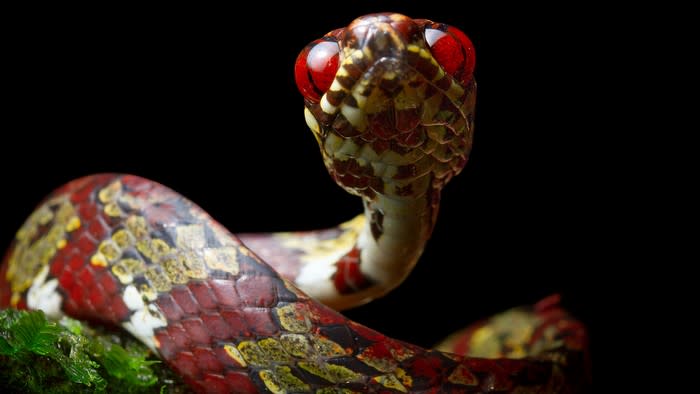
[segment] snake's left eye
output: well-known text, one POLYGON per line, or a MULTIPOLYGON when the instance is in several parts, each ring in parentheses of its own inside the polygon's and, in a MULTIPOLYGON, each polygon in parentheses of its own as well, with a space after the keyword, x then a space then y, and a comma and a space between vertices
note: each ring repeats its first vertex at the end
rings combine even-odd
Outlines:
POLYGON ((295 65, 295 78, 297 86, 299 90, 305 98, 318 103, 322 97, 330 87, 334 79, 339 66, 339 57, 340 49, 336 40, 320 39, 311 43, 304 48, 298 56, 295 65))
POLYGON ((435 28, 431 27, 425 29, 425 39, 435 60, 443 67, 443 70, 464 84, 471 80, 475 65, 475 51, 472 43, 465 33, 452 26, 440 25, 435 28))

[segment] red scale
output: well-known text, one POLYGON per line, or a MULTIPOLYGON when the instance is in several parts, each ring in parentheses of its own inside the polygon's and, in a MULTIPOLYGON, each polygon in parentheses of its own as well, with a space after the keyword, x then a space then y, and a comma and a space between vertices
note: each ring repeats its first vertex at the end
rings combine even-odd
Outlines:
POLYGON ((224 377, 220 375, 210 373, 204 374, 204 385, 206 388, 206 392, 215 394, 218 393, 227 393, 231 392, 224 377))
POLYGON ((224 369, 224 365, 220 362, 215 352, 211 348, 205 347, 194 347, 193 354, 198 361, 199 366, 203 370, 210 371, 216 373, 222 373, 224 369))
POLYGON ((76 276, 80 285, 79 287, 83 287, 87 286, 92 283, 95 276, 95 272, 93 271, 93 267, 89 264, 85 264, 82 269, 79 270, 76 276))
POLYGON ((184 316, 184 312, 182 310, 174 300, 171 295, 167 294, 162 294, 157 298, 156 304, 159 308, 167 320, 171 322, 176 322, 180 320, 184 316))
POLYGON ((207 327, 203 323, 202 319, 196 317, 194 318, 188 318, 181 321, 181 323, 192 343, 199 344, 207 344, 211 343, 211 338, 208 331, 207 327))
MULTIPOLYGON (((91 235, 92 239, 101 240, 108 234, 110 229, 105 226, 99 219, 98 215, 94 220, 90 221, 87 228, 87 232, 91 235)), ((103 219, 110 220, 105 218, 103 219)))
POLYGON ((242 372, 238 372, 230 371, 225 374, 226 383, 231 391, 241 394, 254 394, 258 393, 256 386, 246 374, 242 372))
POLYGON ((74 245, 77 249, 77 252, 84 256, 88 256, 95 251, 97 246, 93 237, 84 230, 79 230, 73 235, 75 238, 74 245))
POLYGON ((106 294, 113 295, 120 290, 120 285, 117 280, 113 275, 109 274, 103 274, 98 280, 100 285, 104 290, 106 294))
POLYGON ((106 318, 105 320, 108 321, 117 323, 126 320, 130 316, 130 312, 121 297, 116 296, 111 298, 110 302, 106 304, 106 308, 103 308, 106 318))
POLYGON ((210 287, 218 300, 221 306, 224 306, 234 308, 238 308, 242 303, 235 288, 229 280, 210 279, 208 280, 210 287))
POLYGON ((63 289, 67 289, 71 287, 73 283, 73 269, 68 265, 63 264, 59 261, 54 261, 51 267, 50 272, 52 276, 58 278, 59 284, 63 289))
POLYGON ((64 268, 67 264, 66 263, 67 256, 60 254, 64 250, 59 250, 59 251, 50 264, 49 272, 51 276, 55 277, 59 277, 64 268))
POLYGON ((246 307, 244 310, 244 320, 252 333, 258 336, 274 336, 279 333, 279 329, 270 314, 270 309, 266 308, 258 308, 246 307))
POLYGON ((241 300, 246 306, 269 307, 273 306, 277 303, 276 294, 270 290, 273 286, 271 278, 267 276, 244 276, 236 281, 235 287, 236 287, 238 294, 241 294, 241 300))
POLYGON ((297 304, 297 308, 301 308, 301 305, 304 305, 304 308, 308 310, 308 314, 312 323, 321 326, 344 324, 349 321, 341 315, 333 311, 329 308, 321 304, 313 302, 310 302, 305 304, 297 304))
POLYGON ((172 289, 171 294, 173 301, 178 305, 185 315, 193 315, 199 313, 199 307, 195 299, 187 286, 180 286, 172 289))
POLYGON ((209 287, 206 281, 197 281, 187 284, 192 294, 199 305, 201 309, 209 310, 216 309, 218 301, 209 287))
POLYGON ((174 355, 178 349, 174 342, 173 338, 168 335, 168 330, 164 329, 156 331, 155 336, 157 345, 159 353, 161 354, 163 358, 168 359, 174 356, 174 355))
POLYGON ((63 305, 63 309, 67 315, 68 315, 75 318, 80 318, 81 314, 81 311, 77 303, 73 301, 74 300, 69 298, 64 300, 63 305))
POLYGON ((189 347, 190 341, 187 332, 180 323, 174 323, 170 322, 167 328, 167 331, 172 341, 178 349, 183 349, 189 347))
POLYGON ((103 309, 104 305, 107 300, 106 293, 102 287, 98 282, 93 282, 94 284, 89 291, 88 298, 90 303, 94 309, 99 310, 103 309))
POLYGON ((240 311, 236 310, 223 310, 220 314, 224 320, 227 325, 230 332, 233 337, 240 336, 248 336, 250 332, 245 320, 240 311))
POLYGON ((200 372, 197 366, 197 360, 194 355, 190 352, 186 351, 180 351, 171 362, 176 370, 181 374, 187 377, 198 379, 200 372))
POLYGON ((77 211, 80 217, 82 222, 88 223, 94 220, 98 210, 96 205, 91 203, 83 203, 77 206, 77 211))
POLYGON ((72 277, 72 282, 73 282, 68 291, 68 294, 72 302, 73 302, 77 305, 79 310, 85 307, 84 298, 84 288, 78 284, 75 284, 75 278, 72 277))
POLYGON ((219 312, 206 313, 202 315, 202 320, 206 328, 211 336, 216 339, 227 339, 232 338, 231 331, 219 312))

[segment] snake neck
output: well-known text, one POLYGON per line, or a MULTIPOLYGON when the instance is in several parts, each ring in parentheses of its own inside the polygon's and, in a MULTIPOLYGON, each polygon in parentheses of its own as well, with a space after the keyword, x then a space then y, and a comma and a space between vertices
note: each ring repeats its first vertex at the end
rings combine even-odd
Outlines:
POLYGON ((394 199, 381 196, 373 200, 364 200, 365 214, 365 223, 358 237, 356 245, 359 251, 359 270, 366 278, 367 284, 371 289, 374 296, 380 296, 398 286, 409 274, 415 265, 423 251, 426 243, 432 232, 438 204, 425 196, 418 199, 394 199))
POLYGON ((293 282, 305 292, 330 307, 340 310, 360 305, 385 294, 400 284, 409 274, 417 262, 433 229, 439 205, 439 191, 435 189, 418 197, 406 198, 389 197, 378 194, 371 198, 363 198, 364 214, 330 229, 305 232, 288 232, 268 234, 239 234, 240 239, 252 250, 272 266, 283 276, 293 282))
POLYGON ((320 261, 307 265, 296 281, 305 291, 327 305, 339 310, 366 303, 389 292, 405 280, 416 264, 432 231, 437 208, 437 197, 424 196, 420 198, 397 199, 379 195, 372 199, 363 198, 364 214, 347 225, 339 226, 346 229, 340 236, 349 238, 344 244, 337 244, 336 261, 324 264, 320 261))

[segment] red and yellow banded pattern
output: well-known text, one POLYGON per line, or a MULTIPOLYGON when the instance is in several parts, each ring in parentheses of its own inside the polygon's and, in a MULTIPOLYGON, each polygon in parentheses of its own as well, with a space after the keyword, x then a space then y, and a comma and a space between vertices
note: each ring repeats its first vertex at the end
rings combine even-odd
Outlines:
POLYGON ((556 319, 542 320, 542 328, 551 331, 549 343, 559 346, 534 359, 474 359, 428 350, 392 339, 352 321, 307 297, 254 255, 196 205, 166 187, 135 176, 106 174, 77 179, 54 192, 31 216, 21 228, 0 269, 0 303, 3 307, 42 308, 50 314, 66 313, 74 317, 121 325, 155 349, 196 391, 250 393, 260 392, 289 393, 418 392, 422 393, 517 392, 570 392, 578 375, 577 362, 582 353, 581 328, 556 307, 544 308, 547 314, 557 311, 556 319))
POLYGON ((435 225, 442 187, 463 169, 471 149, 476 88, 473 47, 465 34, 453 27, 390 13, 368 15, 311 43, 300 54, 295 74, 305 101, 305 118, 315 137, 330 175, 342 188, 363 198, 365 214, 334 229, 304 233, 250 234, 243 237, 245 245, 192 202, 162 185, 136 176, 112 174, 95 175, 72 181, 49 196, 21 227, 0 268, 0 307, 43 309, 51 317, 66 314, 77 318, 121 326, 158 353, 195 391, 246 393, 399 393, 576 392, 583 388, 586 337, 584 327, 559 308, 557 298, 549 298, 532 308, 516 309, 480 323, 448 339, 439 352, 397 341, 349 320, 316 300, 344 309, 382 295, 399 284, 415 265, 435 225), (257 256, 268 258, 274 269, 257 256))

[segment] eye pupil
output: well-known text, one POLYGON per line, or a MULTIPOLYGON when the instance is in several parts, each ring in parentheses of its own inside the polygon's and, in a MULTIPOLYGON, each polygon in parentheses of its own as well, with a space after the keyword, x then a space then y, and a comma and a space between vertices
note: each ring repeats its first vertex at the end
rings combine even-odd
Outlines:
POLYGON ((472 78, 475 62, 474 50, 473 45, 467 36, 458 29, 450 26, 443 29, 425 28, 425 39, 436 61, 442 66, 444 71, 463 83, 467 83, 472 78))
POLYGON ((308 45, 299 55, 296 61, 295 68, 295 77, 298 89, 308 99, 318 102, 320 98, 330 87, 333 81, 339 66, 339 47, 336 41, 318 40, 308 45))

